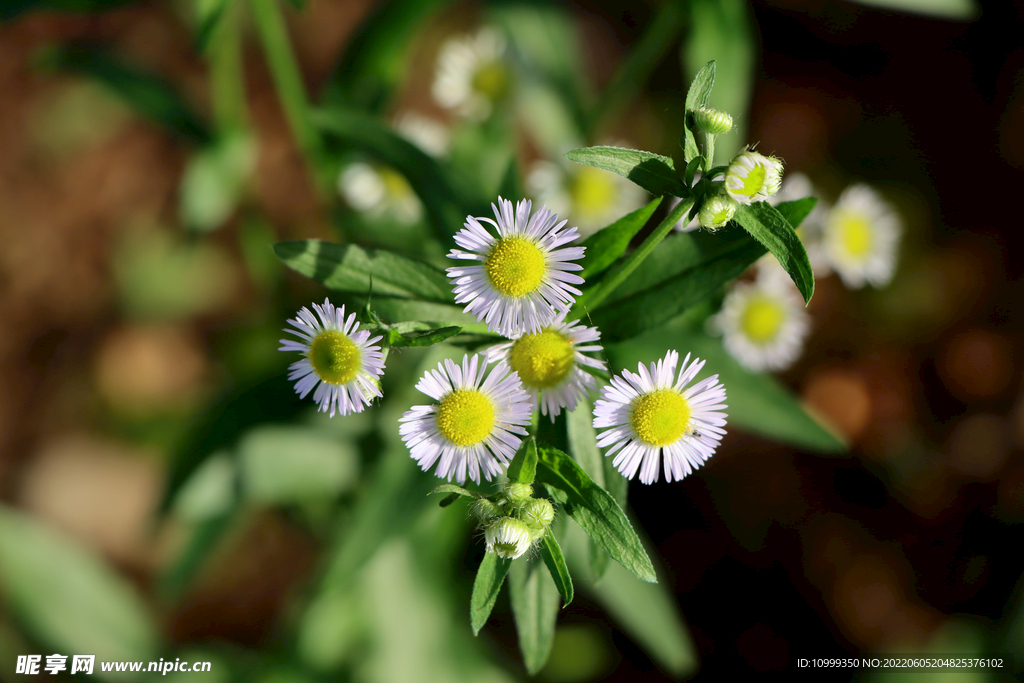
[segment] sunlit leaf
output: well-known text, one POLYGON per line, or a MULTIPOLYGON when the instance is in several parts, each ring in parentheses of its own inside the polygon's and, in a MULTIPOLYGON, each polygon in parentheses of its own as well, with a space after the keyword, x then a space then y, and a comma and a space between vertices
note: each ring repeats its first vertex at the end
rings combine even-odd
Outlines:
POLYGON ((704 65, 694 78, 687 92, 685 103, 684 132, 682 143, 685 158, 688 163, 699 156, 701 152, 696 141, 696 135, 700 134, 700 130, 694 118, 694 113, 697 109, 710 105, 710 95, 715 79, 716 64, 713 59, 704 65))
POLYGON ((535 479, 538 459, 536 440, 531 436, 524 440, 507 469, 507 476, 510 482, 526 484, 532 484, 535 479))
POLYGON ((586 248, 584 257, 579 263, 584 267, 580 276, 588 280, 603 272, 625 253, 631 240, 645 225, 662 201, 662 197, 657 197, 653 201, 621 218, 587 238, 580 245, 586 248))
POLYGON ((689 197, 689 191, 678 176, 671 158, 644 151, 605 146, 596 146, 571 150, 565 156, 574 162, 608 170, 628 179, 652 194, 658 196, 667 194, 682 197, 689 197))
POLYGON ((872 7, 912 13, 952 20, 964 21, 975 19, 980 14, 980 8, 976 0, 851 0, 860 4, 872 7))
POLYGON ((572 602, 574 595, 573 583, 564 559, 563 554, 557 540, 548 528, 539 546, 542 559, 547 567, 560 595, 566 606, 572 602))
POLYGON ((328 438, 308 427, 266 426, 249 431, 240 442, 238 448, 243 492, 251 499, 262 502, 287 503, 335 496, 353 485, 357 476, 358 460, 353 448, 348 443, 328 438))
POLYGON ((776 208, 765 202, 759 202, 754 204, 738 206, 733 220, 740 225, 771 252, 789 274, 806 302, 810 302, 814 289, 814 280, 813 273, 806 250, 796 233, 794 228, 776 208))

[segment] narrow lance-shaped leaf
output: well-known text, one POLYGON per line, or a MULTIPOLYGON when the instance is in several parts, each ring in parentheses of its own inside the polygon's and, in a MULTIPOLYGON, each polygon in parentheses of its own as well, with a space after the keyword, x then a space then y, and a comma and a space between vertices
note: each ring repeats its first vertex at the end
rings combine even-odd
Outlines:
POLYGON ((559 593, 548 573, 541 568, 538 562, 513 561, 509 577, 510 600, 515 620, 520 647, 528 675, 535 675, 545 665, 551 650, 559 606, 559 593))
POLYGON ((653 201, 621 218, 587 238, 579 245, 586 248, 584 258, 579 262, 583 267, 580 276, 587 280, 603 272, 625 253, 631 240, 644 226, 662 201, 662 197, 657 197, 653 201))
POLYGON ((566 606, 572 602, 574 595, 573 584, 560 545, 549 528, 540 544, 540 554, 566 606))
POLYGON ((388 336, 389 344, 394 347, 425 347, 440 343, 460 333, 463 327, 458 326, 446 326, 441 328, 432 328, 402 332, 394 328, 388 329, 388 336))
POLYGON ((408 298, 449 304, 453 299, 446 275, 440 270, 422 262, 407 258, 386 250, 364 249, 353 244, 341 245, 319 240, 281 241, 274 245, 275 254, 290 268, 325 285, 331 290, 363 294, 369 291, 372 278, 374 296, 408 298))
MULTIPOLYGON (((709 105, 711 91, 715 78, 715 60, 707 62, 694 78, 687 93, 685 104, 684 129, 682 144, 684 157, 688 163, 701 155, 695 137, 699 130, 693 114, 698 109, 709 105)), ((708 160, 709 165, 713 160, 708 160)))
MULTIPOLYGON (((596 443, 596 433, 592 423, 592 406, 588 398, 584 397, 569 415, 566 421, 568 449, 574 459, 599 487, 606 488, 605 480, 604 457, 596 443)), ((591 570, 595 581, 602 577, 608 565, 608 554, 591 538, 590 547, 591 570)))
POLYGON ((532 437, 525 439, 514 457, 507 470, 508 481, 524 484, 532 484, 536 476, 538 456, 536 440, 532 437))
POLYGON ((689 196, 689 191, 678 176, 671 158, 644 151, 605 146, 596 146, 571 150, 565 156, 574 162, 608 170, 628 179, 652 194, 658 196, 667 194, 685 198, 689 196))
POLYGON ((566 454, 551 448, 539 448, 538 480, 547 485, 562 492, 566 511, 610 556, 643 580, 653 582, 657 580, 651 561, 622 509, 608 493, 594 483, 581 468, 566 454))
POLYGON ((510 560, 499 558, 496 553, 487 552, 481 562, 474 583, 470 607, 471 625, 475 635, 479 633, 489 617, 511 564, 510 560))
POLYGON ((482 494, 475 492, 453 484, 443 484, 430 491, 430 495, 435 494, 445 493, 450 494, 440 502, 441 507, 447 507, 459 497, 482 498, 482 494))
POLYGON ((739 205, 733 219, 770 251, 789 274, 806 302, 810 302, 814 289, 814 277, 807 253, 794 228, 777 209, 764 201, 749 205, 739 205))

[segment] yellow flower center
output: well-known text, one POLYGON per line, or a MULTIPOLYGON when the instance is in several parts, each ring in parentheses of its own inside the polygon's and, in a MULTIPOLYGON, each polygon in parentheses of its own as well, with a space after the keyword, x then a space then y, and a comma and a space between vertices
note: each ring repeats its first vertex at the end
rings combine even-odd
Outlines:
POLYGON ((857 212, 839 210, 834 220, 842 246, 848 255, 857 258, 862 258, 871 250, 873 241, 871 223, 866 217, 857 212))
POLYGON ((609 210, 615 202, 617 192, 614 179, 609 172, 593 167, 586 166, 579 169, 569 183, 568 189, 572 205, 572 213, 577 214, 600 216, 609 210))
POLYGON ((451 392, 441 400, 437 414, 437 427, 442 437, 459 446, 469 446, 479 444, 490 434, 495 422, 495 412, 493 403, 479 391, 474 389, 462 389, 451 392))
POLYGON ((563 382, 575 365, 574 358, 575 354, 569 339, 561 333, 547 329, 539 333, 525 335, 513 343, 509 357, 509 366, 518 373, 523 383, 530 387, 540 389, 554 387, 563 382))
POLYGON ((519 297, 534 291, 541 284, 546 268, 544 255, 536 244, 522 237, 506 237, 498 240, 485 259, 484 269, 491 284, 500 293, 506 296, 519 297))
POLYGON ((762 344, 771 340, 776 336, 785 318, 785 310, 780 303, 770 298, 758 296, 749 300, 740 318, 740 327, 746 337, 756 343, 762 344))
POLYGON ((405 177, 390 167, 379 167, 377 171, 385 190, 387 196, 398 199, 403 199, 413 194, 411 187, 405 177))
POLYGON ((766 169, 763 164, 757 163, 749 172, 743 180, 743 187, 737 192, 747 197, 752 197, 758 193, 764 184, 766 177, 766 169))
POLYGON ((327 330, 320 333, 314 338, 309 347, 308 358, 315 372, 322 381, 330 384, 341 385, 349 383, 356 377, 361 365, 361 355, 359 349, 351 339, 340 331, 332 330, 327 330))
POLYGON ((688 429, 692 411, 684 398, 677 391, 670 389, 654 391, 643 395, 633 401, 630 413, 630 423, 635 434, 645 443, 652 446, 665 446, 678 440, 688 429))
POLYGON ((485 65, 478 69, 473 76, 471 84, 472 88, 492 101, 496 101, 506 94, 509 86, 508 72, 502 62, 496 61, 485 65))

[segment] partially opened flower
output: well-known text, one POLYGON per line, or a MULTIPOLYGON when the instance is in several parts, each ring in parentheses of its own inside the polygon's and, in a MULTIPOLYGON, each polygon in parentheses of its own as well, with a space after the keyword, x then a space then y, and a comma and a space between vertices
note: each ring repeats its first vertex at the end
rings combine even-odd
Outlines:
POLYGON ((374 397, 381 397, 379 378, 384 372, 384 357, 380 346, 374 344, 383 338, 379 336, 371 338, 369 331, 359 330, 355 312, 345 318, 345 306, 337 308, 325 299, 323 306, 312 304, 317 316, 304 307, 298 313, 296 318, 287 321, 297 329, 284 329, 288 333, 298 336, 300 341, 281 339, 281 351, 300 351, 305 357, 291 365, 288 380, 296 382, 295 389, 302 399, 315 387, 313 398, 321 412, 329 412, 331 417, 338 413, 345 415, 363 410, 374 397))
POLYGON ((450 359, 438 364, 437 371, 426 371, 416 388, 434 399, 435 404, 414 406, 400 418, 400 432, 413 457, 425 472, 437 462, 436 476, 450 480, 455 479, 462 485, 469 478, 479 483, 481 474, 488 480, 501 472, 515 454, 521 442, 519 436, 527 433, 524 427, 531 421, 532 405, 517 376, 505 363, 498 363, 488 374, 486 360, 477 353, 474 357, 464 356, 461 366, 450 359))
POLYGON ((533 536, 529 527, 524 522, 512 517, 502 517, 491 522, 485 529, 485 537, 487 552, 494 552, 500 557, 506 559, 515 559, 526 553, 530 548, 533 542, 533 536))
POLYGON ((501 34, 491 28, 483 28, 473 35, 449 40, 442 47, 438 57, 435 80, 432 87, 433 98, 442 106, 469 118, 482 119, 488 116, 496 103, 504 98, 510 90, 512 76, 505 58, 506 42, 501 34))
POLYGON ((530 195, 556 213, 568 217, 575 223, 580 234, 586 236, 608 225, 643 205, 647 196, 645 191, 629 180, 607 170, 585 165, 556 163, 541 161, 533 165, 525 181, 530 195))
POLYGON ((724 345, 727 351, 743 365, 753 371, 787 369, 799 356, 810 327, 810 317, 807 313, 802 298, 783 270, 782 276, 768 275, 752 283, 736 283, 726 296, 721 310, 712 320, 712 326, 724 335, 724 345))
POLYGON ((519 375, 526 390, 544 415, 550 415, 552 422, 563 408, 572 411, 583 396, 597 385, 595 379, 583 367, 605 369, 605 362, 584 354, 602 351, 601 345, 595 343, 601 338, 597 328, 579 325, 579 321, 564 323, 566 314, 562 312, 547 326, 538 332, 523 335, 516 340, 494 346, 488 350, 488 362, 503 360, 519 375))
POLYGON ((894 209, 871 188, 863 184, 856 184, 847 188, 824 220, 823 231, 824 250, 832 266, 847 286, 853 288, 862 288, 866 282, 878 288, 891 280, 895 267, 896 253, 901 232, 901 222, 894 209))
POLYGON ((754 151, 748 150, 737 155, 729 165, 725 175, 725 190, 732 199, 741 204, 750 204, 766 200, 781 189, 783 169, 781 162, 773 157, 768 157, 754 151))
POLYGON ((531 216, 531 201, 521 200, 513 211, 512 203, 499 197, 497 206, 491 205, 496 219, 467 217, 465 227, 454 236, 457 245, 468 251, 453 248, 448 258, 480 261, 483 265, 450 267, 447 271, 453 285, 456 303, 466 304, 465 311, 485 322, 490 330, 510 338, 539 331, 552 322, 560 311, 568 310, 581 292, 571 285, 583 283, 583 279, 569 271, 581 270, 582 266, 572 262, 583 257, 584 247, 564 247, 578 238, 575 228, 565 228, 566 221, 557 222, 559 218, 543 207, 531 216), (482 222, 492 225, 498 232, 497 238, 485 229, 482 222))
POLYGON ((639 469, 641 482, 648 484, 658 480, 661 460, 667 481, 681 480, 712 456, 725 432, 725 390, 715 375, 687 388, 705 363, 687 355, 677 376, 678 353, 671 349, 662 360, 650 364, 649 370, 642 363, 638 365, 639 375, 626 370, 611 379, 611 383, 602 389, 601 397, 595 404, 593 427, 606 430, 598 434, 598 446, 609 448, 605 456, 614 456, 613 465, 627 478, 633 478, 639 469))

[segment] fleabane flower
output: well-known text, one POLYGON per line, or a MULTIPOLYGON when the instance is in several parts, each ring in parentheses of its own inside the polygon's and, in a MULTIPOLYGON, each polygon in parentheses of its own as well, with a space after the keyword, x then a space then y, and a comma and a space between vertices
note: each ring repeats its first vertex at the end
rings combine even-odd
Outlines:
POLYGON ((527 433, 523 427, 531 421, 532 405, 517 375, 509 370, 506 363, 497 363, 488 375, 486 361, 479 353, 472 357, 464 356, 461 366, 450 360, 439 363, 436 371, 427 371, 415 387, 435 400, 436 404, 414 406, 401 417, 400 433, 411 454, 425 472, 437 462, 436 476, 450 480, 454 478, 462 485, 467 477, 479 483, 481 474, 488 480, 500 473, 514 455, 521 442, 519 436, 527 433))
POLYGON ((543 207, 531 216, 531 201, 521 200, 513 211, 512 202, 499 197, 498 206, 492 205, 495 219, 467 217, 465 227, 454 236, 455 243, 467 251, 452 249, 448 258, 480 261, 483 265, 450 267, 446 271, 453 285, 456 303, 466 304, 465 311, 476 316, 477 320, 486 322, 488 329, 509 338, 540 331, 552 322, 560 311, 568 310, 581 292, 571 285, 583 284, 583 278, 568 271, 582 270, 582 266, 572 262, 583 257, 584 247, 564 247, 579 237, 575 228, 565 228, 566 223, 543 207), (498 231, 496 238, 481 223, 489 223, 498 231))
POLYGON ((496 103, 504 98, 510 90, 512 75, 505 58, 506 42, 503 36, 493 29, 483 28, 474 35, 451 39, 442 46, 438 57, 435 78, 432 88, 433 97, 442 107, 454 110, 461 115, 474 119, 484 119, 490 114, 496 103))
POLYGON ((736 283, 726 296, 721 311, 711 320, 711 326, 724 335, 723 342, 726 350, 743 365, 753 371, 787 369, 799 356, 810 328, 810 317, 798 292, 783 270, 785 278, 769 275, 751 283, 736 283))
POLYGON ((783 168, 780 161, 753 151, 747 150, 735 157, 728 167, 725 176, 725 190, 732 199, 741 204, 750 204, 766 200, 781 189, 783 168))
POLYGON ((613 465, 627 478, 633 478, 639 469, 641 483, 650 484, 659 479, 659 461, 663 459, 666 481, 681 480, 713 455, 725 432, 726 416, 724 412, 725 389, 714 375, 686 388, 705 364, 687 355, 677 376, 678 353, 670 349, 665 357, 647 367, 639 363, 639 375, 625 370, 602 389, 601 398, 595 403, 593 427, 605 430, 598 434, 598 446, 609 448, 605 456, 614 456, 613 465))
POLYGON ((296 335, 301 341, 282 339, 279 350, 302 352, 304 358, 290 365, 288 379, 295 382, 296 393, 302 398, 315 388, 313 397, 321 412, 329 412, 331 418, 337 413, 343 415, 363 411, 373 398, 382 396, 378 380, 384 372, 384 357, 380 346, 375 344, 383 338, 379 335, 372 338, 367 330, 359 330, 355 312, 345 318, 345 306, 335 307, 326 298, 322 306, 313 303, 316 317, 304 306, 298 313, 296 318, 286 321, 297 329, 285 328, 285 332, 296 335))
POLYGON ((547 161, 538 161, 532 166, 526 178, 526 186, 530 195, 556 213, 572 219, 581 235, 586 236, 601 229, 643 205, 647 196, 646 192, 629 180, 609 171, 586 165, 554 163, 547 161))
POLYGON ((582 368, 589 367, 605 370, 605 362, 584 354, 602 351, 602 346, 596 343, 601 337, 597 328, 580 325, 578 320, 565 324, 566 312, 560 312, 551 324, 534 333, 522 335, 518 339, 491 347, 488 351, 488 362, 503 360, 519 375, 525 389, 543 414, 550 416, 553 421, 563 408, 572 411, 583 396, 596 386, 596 379, 582 368))
POLYGON ((373 218, 390 218, 404 224, 416 223, 422 216, 422 204, 404 176, 387 165, 356 162, 345 167, 338 179, 338 189, 340 194, 352 208, 373 218))
POLYGON ((863 184, 855 184, 845 190, 824 220, 823 229, 823 243, 825 252, 831 265, 849 288, 862 288, 866 282, 878 288, 889 283, 895 270, 896 253, 902 229, 900 220, 894 209, 871 188, 863 184))
POLYGON ((526 523, 511 517, 504 517, 496 520, 487 526, 484 532, 487 552, 494 552, 503 559, 515 559, 526 553, 533 543, 533 535, 526 523))

